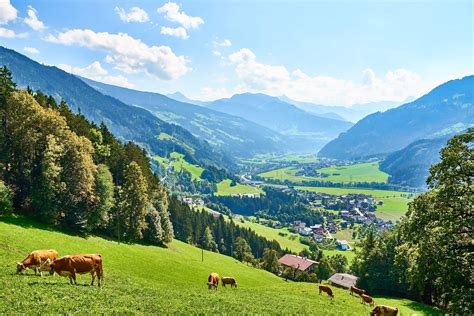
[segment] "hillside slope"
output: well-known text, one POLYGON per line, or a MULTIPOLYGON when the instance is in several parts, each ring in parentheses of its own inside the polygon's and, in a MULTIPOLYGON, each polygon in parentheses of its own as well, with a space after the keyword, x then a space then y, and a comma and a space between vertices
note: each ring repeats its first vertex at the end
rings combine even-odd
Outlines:
POLYGON ((239 117, 219 112, 197 105, 188 103, 180 102, 166 96, 156 93, 138 91, 101 83, 87 79, 81 78, 85 82, 102 93, 116 98, 127 104, 137 106, 148 110, 164 121, 182 126, 198 137, 207 141, 225 151, 235 156, 242 157, 248 157, 260 153, 277 152, 281 150, 281 145, 282 137, 278 133, 259 125, 239 117))
POLYGON ((191 133, 179 126, 167 123, 159 119, 144 109, 127 105, 117 99, 104 95, 91 87, 78 78, 55 67, 42 65, 14 51, 0 46, 0 65, 6 65, 10 70, 17 85, 22 88, 29 87, 55 97, 57 101, 64 99, 75 113, 79 111, 89 120, 99 124, 103 122, 107 125, 111 132, 119 138, 126 141, 132 140, 148 148, 152 152, 161 156, 165 156, 174 151, 179 152, 186 155, 189 161, 204 164, 227 165, 231 164, 229 159, 222 154, 214 150, 209 144, 194 137, 191 133), (160 132, 173 136, 173 139, 159 139, 160 132))
POLYGON ((403 148, 414 141, 421 139, 434 138, 451 133, 461 131, 474 124, 474 76, 468 76, 461 79, 449 81, 437 87, 423 97, 394 109, 381 113, 376 113, 366 117, 336 139, 327 144, 319 153, 320 156, 339 159, 352 159, 387 154, 403 148))
POLYGON ((446 144, 451 135, 433 139, 424 139, 413 142, 404 148, 389 155, 381 162, 380 167, 381 170, 390 174, 389 182, 405 186, 418 187, 426 186, 425 181, 429 174, 430 166, 440 161, 439 153, 442 147, 446 146, 446 144))
POLYGON ((291 104, 281 101, 280 99, 263 94, 256 94, 247 93, 235 95, 228 99, 217 100, 206 105, 210 108, 218 111, 241 117, 245 119, 261 125, 287 136, 290 140, 288 144, 291 150, 301 152, 313 152, 332 139, 348 129, 353 125, 350 122, 320 117, 304 111, 291 104))
MULTIPOLYGON (((95 237, 85 239, 37 227, 35 223, 21 218, 0 220, 0 313, 16 313, 93 313, 189 313, 198 314, 203 313, 306 314, 335 315, 367 315, 370 308, 361 304, 359 299, 340 289, 334 289, 336 299, 332 300, 326 296, 317 294, 316 284, 287 282, 265 271, 252 268, 238 262, 232 258, 209 252, 204 252, 204 262, 201 261, 201 250, 175 240, 167 249, 149 246, 120 244, 95 237), (66 278, 45 276, 23 275, 14 275, 15 263, 23 259, 29 251, 42 248, 56 248, 61 255, 76 253, 101 253, 104 263, 105 281, 102 288, 86 286, 70 286, 66 278), (208 273, 216 271, 220 274, 237 277, 238 289, 221 288, 217 291, 209 291, 206 285, 208 273)), ((397 306, 401 315, 418 314, 437 314, 436 310, 411 301, 376 297, 376 303, 397 306)), ((82 285, 89 284, 91 275, 78 276, 78 283, 82 285)))

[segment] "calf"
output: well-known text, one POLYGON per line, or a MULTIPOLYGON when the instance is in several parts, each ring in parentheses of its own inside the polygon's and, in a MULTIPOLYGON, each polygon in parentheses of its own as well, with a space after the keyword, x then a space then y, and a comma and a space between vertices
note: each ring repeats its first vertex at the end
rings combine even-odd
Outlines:
POLYGON ((350 294, 353 295, 353 293, 355 293, 359 295, 366 294, 366 291, 362 289, 358 288, 354 286, 351 286, 350 290, 350 294))
POLYGON ((362 294, 360 295, 361 299, 361 303, 363 304, 367 303, 371 306, 374 306, 374 302, 373 298, 365 294, 362 294))
POLYGON ((328 294, 331 298, 335 298, 334 297, 333 293, 330 287, 325 285, 319 285, 319 294, 321 295, 322 292, 324 292, 328 294))
POLYGON ((83 274, 90 273, 92 277, 91 287, 94 283, 96 275, 98 279, 98 286, 101 287, 101 280, 103 280, 103 276, 102 259, 101 255, 97 254, 79 254, 77 255, 72 255, 63 257, 59 259, 53 261, 50 265, 50 273, 52 276, 55 272, 60 275, 68 277, 72 286, 73 282, 77 286, 76 274, 83 274))
POLYGON ((226 284, 230 284, 232 289, 234 287, 237 288, 237 283, 234 277, 222 277, 222 285, 224 288, 226 284))
POLYGON ((219 279, 219 275, 216 273, 211 273, 208 278, 208 288, 210 289, 215 288, 216 290, 218 289, 219 279))
POLYGON ((42 277, 42 271, 41 266, 47 261, 51 262, 58 258, 58 251, 51 249, 49 250, 37 250, 32 252, 21 262, 17 262, 17 269, 16 273, 19 274, 27 268, 33 269, 36 275, 39 267, 40 274, 42 277))
POLYGON ((398 313, 398 308, 384 305, 377 305, 370 313, 371 316, 396 316, 398 313))

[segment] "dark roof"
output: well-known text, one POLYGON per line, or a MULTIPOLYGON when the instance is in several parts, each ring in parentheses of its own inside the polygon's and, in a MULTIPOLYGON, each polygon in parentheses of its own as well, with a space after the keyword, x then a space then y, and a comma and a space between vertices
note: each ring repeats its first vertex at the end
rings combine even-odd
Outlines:
POLYGON ((295 255, 287 254, 280 258, 279 260, 280 264, 298 269, 302 271, 306 270, 314 264, 317 264, 317 262, 306 258, 304 257, 297 256, 295 255))
POLYGON ((348 289, 352 286, 355 286, 356 283, 358 278, 356 276, 344 273, 334 273, 328 280, 329 283, 334 285, 348 289))

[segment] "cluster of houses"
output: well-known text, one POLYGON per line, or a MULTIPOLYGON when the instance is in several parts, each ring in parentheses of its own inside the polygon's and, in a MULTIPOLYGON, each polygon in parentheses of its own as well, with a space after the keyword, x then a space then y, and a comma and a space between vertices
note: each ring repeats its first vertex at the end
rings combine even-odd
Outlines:
POLYGON ((187 204, 192 207, 204 206, 205 204, 204 200, 200 198, 194 197, 180 196, 179 199, 183 202, 187 204))
POLYGON ((241 194, 231 194, 232 197, 245 198, 260 198, 260 193, 245 193, 241 194))

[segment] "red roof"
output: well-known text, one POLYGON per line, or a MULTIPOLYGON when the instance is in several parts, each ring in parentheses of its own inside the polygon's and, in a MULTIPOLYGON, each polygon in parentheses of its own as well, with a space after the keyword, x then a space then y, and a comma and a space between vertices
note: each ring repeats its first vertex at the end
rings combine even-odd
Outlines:
POLYGON ((302 271, 306 270, 314 264, 317 264, 317 262, 306 258, 294 255, 289 254, 285 254, 282 258, 279 259, 280 264, 298 269, 302 271))

